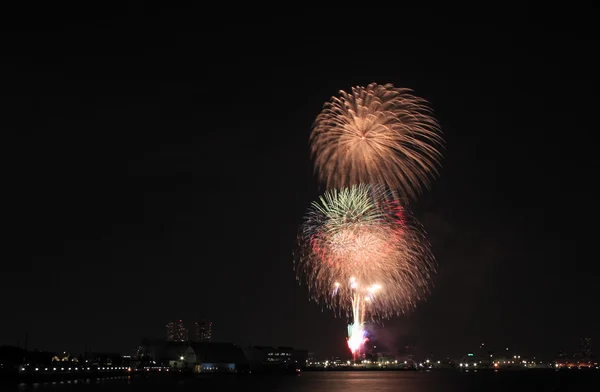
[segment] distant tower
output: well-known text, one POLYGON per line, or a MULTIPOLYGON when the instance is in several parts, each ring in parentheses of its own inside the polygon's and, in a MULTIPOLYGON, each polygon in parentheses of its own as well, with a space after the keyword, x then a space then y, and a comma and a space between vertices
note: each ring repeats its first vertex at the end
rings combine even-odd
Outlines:
POLYGON ((171 342, 175 340, 175 324, 174 322, 170 322, 166 324, 166 341, 167 341, 171 342))
POLYGON ((194 340, 197 342, 210 342, 212 339, 212 322, 203 320, 195 322, 195 333, 194 340))
POLYGON ((586 358, 590 358, 592 355, 592 347, 591 349, 592 339, 589 337, 584 337, 582 338, 581 339, 581 350, 582 356, 586 358))
POLYGON ((174 322, 169 322, 166 326, 166 340, 170 342, 188 342, 188 331, 183 324, 182 319, 174 322))

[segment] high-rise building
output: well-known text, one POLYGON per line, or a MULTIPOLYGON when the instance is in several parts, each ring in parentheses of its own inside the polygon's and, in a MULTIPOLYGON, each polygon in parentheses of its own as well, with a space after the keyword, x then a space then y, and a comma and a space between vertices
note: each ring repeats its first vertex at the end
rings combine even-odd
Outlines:
POLYGON ((194 340, 198 342, 210 342, 212 339, 212 322, 202 320, 195 322, 195 333, 194 340))
POLYGON ((581 352, 582 356, 586 358, 590 358, 592 355, 592 349, 591 347, 592 343, 592 339, 589 337, 585 337, 581 338, 581 352))
POLYGON ((169 322, 166 326, 166 340, 172 342, 184 342, 188 341, 188 331, 183 324, 182 319, 174 322, 169 322))

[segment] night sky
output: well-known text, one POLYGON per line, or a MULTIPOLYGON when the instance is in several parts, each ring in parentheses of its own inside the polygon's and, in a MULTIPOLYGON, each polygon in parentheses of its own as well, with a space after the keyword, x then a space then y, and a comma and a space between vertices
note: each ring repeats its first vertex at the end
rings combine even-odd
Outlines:
POLYGON ((203 314, 213 321, 214 339, 242 344, 294 346, 325 355, 346 354, 346 323, 308 299, 307 287, 297 285, 291 261, 295 235, 307 207, 320 193, 307 146, 311 125, 325 102, 339 91, 374 82, 409 88, 430 102, 447 140, 441 172, 430 190, 410 206, 427 230, 439 266, 431 296, 412 313, 388 321, 376 336, 390 345, 414 344, 420 351, 459 356, 483 343, 496 352, 507 346, 523 354, 552 355, 560 349, 576 351, 582 336, 592 336, 594 352, 600 351, 600 324, 597 307, 599 276, 595 223, 598 219, 596 183, 597 46, 591 9, 533 8, 522 2, 516 7, 477 9, 464 7, 321 10, 170 8, 139 3, 117 9, 30 9, 4 15, 12 23, 3 25, 2 74, 2 118, 7 177, 15 183, 2 189, 10 201, 3 208, 17 223, 4 221, 11 239, 0 266, 2 310, 0 344, 22 344, 27 330, 30 349, 116 351, 130 354, 143 337, 164 337, 164 326, 171 318, 192 322, 203 314))

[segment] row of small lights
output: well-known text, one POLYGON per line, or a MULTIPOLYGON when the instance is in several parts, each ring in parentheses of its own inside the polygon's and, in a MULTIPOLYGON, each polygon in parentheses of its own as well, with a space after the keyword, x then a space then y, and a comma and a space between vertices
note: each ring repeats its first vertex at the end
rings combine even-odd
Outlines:
MULTIPOLYGON (((569 369, 573 368, 572 367, 572 366, 565 365, 559 365, 558 363, 554 365, 556 368, 563 367, 567 367, 569 369)), ((579 368, 584 367, 593 367, 591 366, 583 366, 579 365, 577 366, 573 366, 574 367, 579 368)), ((600 369, 600 367, 599 366, 595 366, 595 369, 600 369)), ((597 365, 596 363, 595 365, 597 365)))
MULTIPOLYGON (((58 381, 46 382, 43 384, 50 384, 54 385, 61 384, 72 384, 70 383, 77 384, 88 384, 90 383, 90 379, 85 380, 81 380, 73 379, 75 380, 58 381)), ((118 377, 109 377, 103 378, 107 380, 112 380, 123 379, 124 377, 125 376, 120 376, 118 377)))
MULTIPOLYGON (((158 371, 162 371, 163 368, 161 367, 146 367, 144 368, 146 371, 150 371, 152 369, 158 369, 158 371)), ((167 368, 165 368, 165 371, 167 372, 170 370, 167 368)))
MULTIPOLYGON (((100 367, 99 370, 126 370, 126 369, 130 370, 130 368, 124 367, 100 367)), ((89 366, 86 369, 82 368, 80 369, 83 370, 90 370, 89 366)), ((60 368, 60 371, 64 371, 66 369, 64 368, 60 368)), ((78 369, 80 368, 76 367, 74 369, 75 371, 80 370, 78 369)), ((53 368, 52 371, 57 371, 57 368, 53 368)), ((23 367, 21 370, 24 371, 27 369, 23 367)), ((38 369, 36 366, 35 371, 39 371, 39 367, 38 369)), ((44 371, 48 371, 48 368, 44 368, 44 371)), ((71 371, 72 369, 73 368, 69 368, 66 370, 71 371)))
MULTIPOLYGON (((379 366, 381 366, 385 363, 381 362, 378 362, 366 360, 364 360, 360 363, 365 364, 378 363, 379 366)), ((331 363, 331 365, 335 366, 340 365, 340 366, 344 366, 344 364, 340 363, 331 363)), ((329 361, 325 361, 323 364, 326 366, 330 365, 329 361)), ((346 361, 346 365, 350 365, 352 361, 346 361)), ((398 364, 398 360, 394 360, 393 364, 398 364)), ((314 362, 315 366, 316 365, 322 364, 319 362, 314 362)), ((386 360, 385 364, 390 364, 391 362, 386 360)), ((314 363, 312 362, 308 362, 308 365, 312 365, 314 363)), ((431 360, 426 360, 426 363, 429 364, 431 360)), ((423 363, 419 363, 419 366, 424 366, 423 363)), ((442 361, 436 361, 439 365, 442 361)), ((358 366, 358 364, 354 363, 353 366, 358 366)), ((404 364, 407 364, 407 361, 404 361, 404 364)))

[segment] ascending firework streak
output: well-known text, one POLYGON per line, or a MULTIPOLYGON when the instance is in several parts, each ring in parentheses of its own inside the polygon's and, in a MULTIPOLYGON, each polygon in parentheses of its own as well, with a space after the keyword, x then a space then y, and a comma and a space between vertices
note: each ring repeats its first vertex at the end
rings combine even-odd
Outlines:
POLYGON ((415 198, 421 191, 423 186, 428 187, 432 177, 437 174, 437 168, 441 155, 438 150, 443 141, 437 121, 432 117, 430 108, 425 100, 412 94, 410 89, 394 88, 391 84, 381 85, 373 83, 365 87, 353 87, 351 93, 340 91, 340 97, 332 97, 315 120, 310 137, 311 152, 318 178, 328 189, 341 188, 362 183, 379 183, 399 192, 404 197, 415 198))
POLYGON ((348 345, 355 356, 359 352, 365 340, 364 322, 370 320, 377 321, 409 310, 428 293, 430 276, 434 269, 434 260, 422 229, 403 206, 382 186, 359 185, 327 192, 308 210, 298 238, 298 247, 294 260, 298 279, 306 281, 313 299, 333 309, 339 315, 353 319, 349 329, 348 345))

